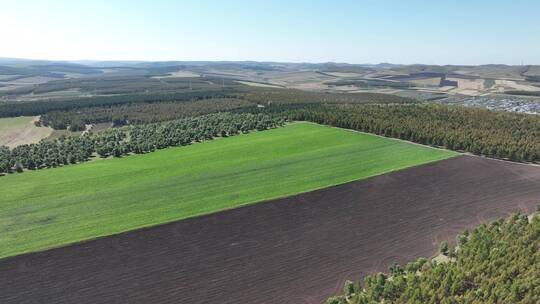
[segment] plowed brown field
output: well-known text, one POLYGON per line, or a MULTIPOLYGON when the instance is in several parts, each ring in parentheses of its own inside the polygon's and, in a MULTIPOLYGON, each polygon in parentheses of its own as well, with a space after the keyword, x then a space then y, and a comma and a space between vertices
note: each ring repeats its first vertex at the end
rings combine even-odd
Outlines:
POLYGON ((319 303, 342 288, 345 279, 358 279, 368 272, 385 269, 393 262, 403 263, 419 256, 435 255, 439 241, 451 240, 462 230, 518 210, 531 211, 540 200, 540 167, 517 164, 468 156, 456 158, 304 194, 96 240, 57 249, 0 260, 0 303, 190 303, 296 303, 319 303))

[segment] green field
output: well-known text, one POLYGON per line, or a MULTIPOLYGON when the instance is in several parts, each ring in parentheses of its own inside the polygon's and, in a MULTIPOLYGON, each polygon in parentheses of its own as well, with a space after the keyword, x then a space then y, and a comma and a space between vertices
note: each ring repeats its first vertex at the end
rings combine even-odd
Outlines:
POLYGON ((0 132, 6 131, 17 128, 22 127, 30 123, 34 118, 35 117, 23 116, 21 117, 5 118, 1 118, 0 121, 0 132))
POLYGON ((446 158, 453 157, 455 153, 335 128, 306 123, 295 123, 282 128, 215 140, 184 147, 166 149, 148 154, 28 172, 0 177, 0 257, 4 257, 139 228, 236 207, 259 201, 280 197, 343 183, 446 158))

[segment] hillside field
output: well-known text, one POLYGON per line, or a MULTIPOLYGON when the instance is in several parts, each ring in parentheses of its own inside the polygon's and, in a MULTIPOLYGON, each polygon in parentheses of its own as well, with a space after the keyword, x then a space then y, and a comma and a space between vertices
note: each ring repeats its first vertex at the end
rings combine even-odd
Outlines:
POLYGON ((34 171, 0 177, 0 258, 62 245, 70 243, 232 208, 251 203, 313 190, 373 176, 421 164, 453 157, 456 153, 350 131, 307 123, 296 123, 277 129, 200 143, 185 147, 164 149, 153 153, 87 163, 59 168, 34 171))
POLYGON ((51 134, 52 129, 47 127, 36 127, 33 122, 38 120, 38 117, 24 116, 20 117, 4 118, 0 118, 0 146, 5 145, 9 147, 14 147, 18 145, 34 143, 38 142, 43 138, 45 138, 51 134))

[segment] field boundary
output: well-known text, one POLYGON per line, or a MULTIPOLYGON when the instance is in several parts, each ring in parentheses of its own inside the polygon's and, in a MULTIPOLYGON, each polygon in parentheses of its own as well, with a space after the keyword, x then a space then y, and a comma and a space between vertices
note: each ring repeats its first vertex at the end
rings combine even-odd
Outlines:
MULTIPOLYGON (((358 130, 338 127, 324 124, 319 124, 314 122, 308 121, 295 121, 295 122, 312 124, 319 125, 327 127, 332 128, 348 131, 362 134, 369 135, 381 138, 393 140, 404 143, 407 143, 437 150, 456 153, 457 154, 469 154, 467 153, 468 152, 451 150, 444 147, 435 146, 431 145, 426 145, 393 137, 389 137, 373 133, 366 132, 358 130)), ((475 154, 470 154, 473 155, 475 154)))
POLYGON ((209 217, 223 213, 228 213, 237 209, 242 209, 251 207, 255 205, 271 203, 277 200, 281 200, 318 191, 327 190, 331 190, 335 188, 359 182, 368 181, 382 176, 389 175, 408 170, 425 166, 429 166, 438 163, 462 157, 464 156, 458 154, 444 159, 436 160, 400 169, 383 172, 379 174, 370 176, 366 178, 350 180, 345 182, 296 193, 283 196, 272 197, 262 200, 254 201, 239 205, 235 207, 220 210, 172 220, 170 221, 160 223, 141 226, 137 228, 116 233, 100 235, 93 238, 84 239, 72 242, 62 245, 49 247, 42 250, 27 251, 19 254, 2 257, 0 257, 0 261, 29 254, 44 252, 66 247, 76 246, 97 240, 120 235, 132 232, 152 229, 155 228, 174 224, 181 221, 192 220, 200 218, 209 217))
POLYGON ((275 200, 136 230, 53 249, 0 260, 0 273, 8 274, 0 278, 0 301, 7 304, 28 302, 45 298, 55 303, 73 303, 74 299, 65 289, 78 290, 76 303, 91 304, 107 300, 139 304, 151 302, 176 303, 179 298, 188 303, 285 303, 302 299, 305 303, 316 304, 341 291, 345 280, 360 280, 367 274, 385 270, 393 263, 403 264, 421 257, 434 256, 440 241, 452 241, 458 233, 517 211, 528 213, 536 206, 540 191, 540 169, 463 155, 457 157, 363 180, 275 200), (212 289, 201 288, 211 283, 212 289))
MULTIPOLYGON (((331 177, 328 172, 328 165, 322 166, 323 170, 324 183, 316 181, 316 178, 308 178, 300 173, 299 178, 305 178, 306 180, 290 189, 280 190, 279 191, 268 188, 268 194, 262 195, 253 195, 248 194, 258 189, 252 185, 245 189, 256 189, 247 191, 248 195, 238 200, 236 198, 210 193, 213 200, 217 202, 206 207, 194 210, 188 209, 181 212, 165 212, 162 216, 152 220, 141 220, 127 221, 125 225, 119 226, 117 228, 105 229, 95 229, 91 231, 93 233, 80 233, 75 228, 73 237, 59 238, 55 242, 56 238, 52 238, 48 241, 36 244, 35 247, 40 247, 37 249, 31 249, 35 245, 27 246, 23 246, 19 249, 12 248, 11 251, 19 253, 5 255, 4 257, 9 257, 60 247, 75 243, 83 242, 99 238, 123 233, 139 229, 152 227, 191 218, 195 218, 206 215, 238 208, 261 203, 273 200, 280 199, 333 187, 357 181, 369 179, 379 176, 412 168, 419 166, 454 158, 460 155, 454 152, 450 154, 427 154, 416 159, 417 155, 414 148, 398 145, 390 143, 386 143, 387 147, 391 149, 397 149, 401 151, 399 147, 402 147, 406 153, 410 153, 415 158, 405 157, 397 160, 396 164, 392 166, 383 166, 379 168, 377 164, 381 164, 382 159, 375 157, 374 165, 369 165, 365 167, 357 156, 354 160, 359 164, 358 168, 367 170, 364 174, 355 173, 349 169, 342 169, 348 166, 343 166, 345 158, 350 159, 346 157, 334 164, 338 164, 343 168, 338 171, 339 175, 334 174, 335 177, 331 177), (225 201, 230 201, 230 203, 225 203, 225 201), (300 190, 294 190, 295 187, 300 190), (214 209, 213 205, 217 205, 214 209), (60 244, 53 244, 56 242, 60 244)), ((42 226, 30 224, 31 231, 37 229, 58 229, 60 223, 69 223, 68 220, 62 219, 49 226, 49 224, 42 226)), ((146 207, 141 207, 140 212, 147 212, 152 215, 153 210, 170 210, 166 208, 173 205, 169 203, 161 203, 147 210, 146 207)), ((87 204, 79 203, 79 206, 92 209, 100 207, 99 198, 95 204, 87 204)), ((109 223, 107 218, 113 215, 112 211, 102 210, 103 214, 108 215, 103 221, 109 223)), ((300 122, 295 124, 314 125, 323 129, 328 126, 300 122)), ((118 205, 118 202, 113 202, 116 208, 125 208, 121 206, 129 206, 129 202, 118 205)), ((181 199, 185 196, 178 196, 178 194, 173 193, 171 200, 181 199)), ((339 133, 325 132, 327 137, 339 133)), ((71 170, 66 166, 54 170, 71 170)), ((327 158, 335 155, 335 151, 326 155, 327 158)), ((300 129, 303 130, 309 130, 309 132, 319 131, 317 129, 300 129)), ((363 134, 369 138, 377 138, 370 134, 363 134)), ((10 208, 3 210, 4 214, 9 214, 10 208)), ((31 239, 31 233, 27 234, 23 233, 24 236, 31 239)), ((13 236, 18 235, 18 230, 10 234, 13 236)), ((295 155, 291 160, 295 160, 299 154, 292 154, 295 155)), ((44 235, 50 234, 52 230, 47 230, 44 235)), ((33 199, 29 199, 25 204, 30 204, 33 199)), ((95 221, 90 215, 87 220, 95 221)), ((312 155, 309 161, 313 162, 313 157, 317 155, 312 155)), ((373 152, 368 152, 367 156, 373 155, 373 152)), ((122 160, 114 159, 116 160, 108 160, 118 162, 122 160)), ((182 182, 188 182, 187 180, 179 179, 182 182)), ((311 133, 317 137, 319 133, 311 133)), ((18 196, 14 194, 10 200, 18 196)), ((423 150, 418 150, 421 156, 423 150)), ((196 193, 200 193, 201 189, 198 189, 196 193)), ((287 160, 288 155, 282 160, 287 160)), ((296 165, 296 168, 301 168, 301 166, 296 165)), ((95 195, 90 197, 100 198, 95 195)), ((138 157, 143 157, 146 155, 139 155, 138 157)), ((133 198, 133 202, 139 198, 133 198)), ((74 174, 76 171, 69 171, 74 174)), ((269 171, 270 176, 274 176, 269 171)), ((142 202, 146 202, 145 197, 142 202)), ((189 200, 185 203, 190 204, 189 200)), ((149 204, 145 203, 146 204, 141 206, 146 206, 149 204)), ((38 174, 39 170, 34 173, 38 174)), ((354 144, 354 138, 352 142, 354 144)), ((344 153, 342 155, 348 155, 344 153)), ((29 182, 31 180, 25 180, 29 182)), ((9 198, 6 202, 9 202, 9 198)), ((46 215, 49 213, 43 213, 46 215)), ((157 152, 151 154, 159 153, 157 152)), ((137 156, 132 157, 137 158, 137 156)))

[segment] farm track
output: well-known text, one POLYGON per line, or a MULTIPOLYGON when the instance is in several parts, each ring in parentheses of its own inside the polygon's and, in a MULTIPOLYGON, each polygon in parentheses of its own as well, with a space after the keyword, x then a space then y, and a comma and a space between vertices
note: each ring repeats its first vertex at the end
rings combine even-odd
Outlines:
POLYGON ((393 262, 403 263, 421 256, 435 255, 439 241, 452 239, 464 229, 518 211, 531 212, 540 200, 540 168, 470 156, 455 158, 299 195, 104 238, 56 249, 9 258, 0 261, 0 303, 220 303, 319 303, 340 290, 345 279, 357 280, 369 272, 386 269, 393 262))

